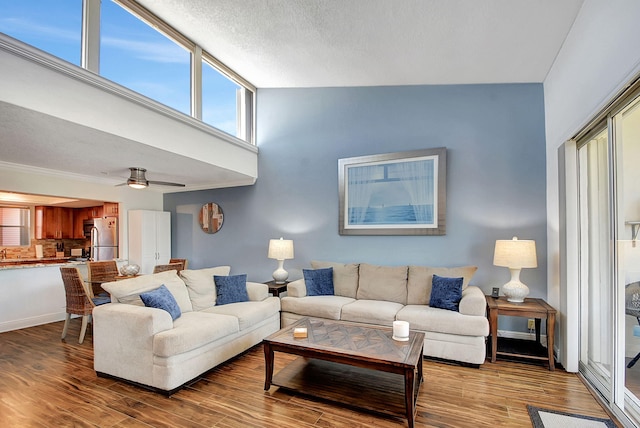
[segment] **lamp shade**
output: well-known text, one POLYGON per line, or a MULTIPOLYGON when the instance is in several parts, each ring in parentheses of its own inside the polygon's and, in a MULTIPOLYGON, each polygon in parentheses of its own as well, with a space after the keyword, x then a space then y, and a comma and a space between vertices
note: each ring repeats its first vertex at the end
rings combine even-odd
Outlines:
POLYGON ((278 239, 271 239, 269 243, 268 254, 268 258, 273 259, 279 260, 294 259, 294 249, 292 240, 285 240, 282 238, 278 239))
POLYGON ((516 236, 511 240, 496 240, 493 265, 511 268, 536 268, 537 264, 535 240, 519 240, 516 236))

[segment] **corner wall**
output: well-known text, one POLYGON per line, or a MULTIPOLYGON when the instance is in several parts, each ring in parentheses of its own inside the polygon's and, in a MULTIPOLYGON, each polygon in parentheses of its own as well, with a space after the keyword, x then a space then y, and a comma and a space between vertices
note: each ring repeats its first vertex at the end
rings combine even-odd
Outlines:
MULTIPOLYGON (((561 278, 561 272, 572 278, 576 276, 576 266, 568 266, 560 248, 563 219, 567 213, 560 210, 559 198, 575 199, 576 195, 566 194, 560 185, 564 180, 564 165, 559 166, 558 148, 579 131, 640 71, 640 27, 637 23, 640 16, 640 2, 625 0, 606 2, 595 0, 586 0, 573 26, 544 83, 546 123, 547 165, 547 197, 548 281, 549 287, 547 299, 551 305, 561 309, 560 319, 567 321, 559 326, 560 330, 561 362, 568 371, 578 371, 578 321, 579 305, 577 299, 578 293, 576 281, 561 278)), ((570 181, 576 177, 567 177, 570 181)), ((575 258, 575 254, 567 255, 575 258)))
MULTIPOLYGON (((495 240, 516 237, 536 240, 539 268, 523 270, 521 279, 530 286, 532 297, 546 297, 546 252, 545 154, 543 96, 541 84, 515 84, 511 85, 475 85, 288 89, 263 89, 258 92, 258 113, 259 177, 255 186, 169 194, 164 194, 164 209, 172 212, 172 253, 174 257, 186 257, 193 268, 231 264, 233 273, 247 273, 250 280, 262 282, 270 279, 277 262, 266 258, 268 239, 282 237, 295 240, 295 259, 284 261, 291 279, 302 278, 302 268, 309 268, 311 259, 391 265, 412 264, 438 266, 478 265, 479 269, 472 282, 487 293, 510 280, 508 269, 492 266, 495 240), (338 231, 338 159, 350 157, 436 147, 447 147, 447 234, 443 236, 339 236, 338 231), (224 225, 218 233, 207 236, 197 225, 199 207, 206 202, 218 203, 224 211, 224 225)), ((525 319, 517 330, 526 331, 525 319)))

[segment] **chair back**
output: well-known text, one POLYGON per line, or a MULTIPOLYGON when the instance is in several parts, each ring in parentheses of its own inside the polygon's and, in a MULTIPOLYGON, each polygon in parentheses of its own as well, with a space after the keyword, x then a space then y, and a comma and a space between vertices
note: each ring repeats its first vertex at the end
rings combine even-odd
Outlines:
POLYGON ((171 263, 167 264, 159 265, 154 266, 153 274, 157 273, 171 270, 175 270, 179 273, 182 269, 182 263, 171 263))
POLYGON ((89 296, 88 291, 77 267, 60 267, 60 270, 65 288, 66 304, 66 312, 70 314, 85 315, 90 315, 95 305, 89 296))
POLYGON ((187 259, 181 258, 171 258, 169 261, 170 264, 177 263, 181 263, 182 265, 181 269, 179 270, 186 270, 188 262, 187 259))
POLYGON ((625 310, 626 314, 638 318, 640 323, 640 282, 634 282, 625 286, 625 310))
POLYGON ((109 260, 107 261, 91 261, 87 262, 88 274, 88 280, 91 282, 109 282, 114 281, 119 274, 117 264, 115 260, 109 260))

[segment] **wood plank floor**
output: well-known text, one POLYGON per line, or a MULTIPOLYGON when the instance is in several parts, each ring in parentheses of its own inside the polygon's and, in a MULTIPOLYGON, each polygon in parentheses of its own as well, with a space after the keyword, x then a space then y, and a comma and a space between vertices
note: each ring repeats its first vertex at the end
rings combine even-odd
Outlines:
MULTIPOLYGON (((260 345, 205 374, 190 386, 169 397, 111 379, 98 378, 93 370, 93 348, 90 327, 82 346, 77 343, 81 320, 74 319, 65 342, 60 340, 62 322, 0 334, 0 427, 98 426, 105 427, 406 427, 403 419, 360 412, 286 392, 273 386, 268 392, 264 392, 264 358, 260 345)), ((512 362, 487 363, 477 369, 424 360, 425 381, 418 397, 416 427, 531 427, 526 404, 598 417, 608 416, 576 375, 559 370, 550 372, 542 366, 512 362)), ((276 352, 275 371, 279 370, 296 357, 276 352)))

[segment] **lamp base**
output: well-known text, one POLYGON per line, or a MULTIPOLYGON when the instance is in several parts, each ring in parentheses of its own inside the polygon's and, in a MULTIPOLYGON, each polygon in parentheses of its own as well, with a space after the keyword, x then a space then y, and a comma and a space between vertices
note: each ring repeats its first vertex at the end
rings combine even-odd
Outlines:
POLYGON ((288 272, 283 268, 283 264, 284 260, 278 260, 278 268, 274 271, 272 275, 276 284, 284 284, 286 281, 288 277, 288 272))
POLYGON ((524 284, 518 281, 511 281, 502 286, 502 293, 506 296, 508 301, 514 303, 523 303, 525 298, 529 293, 529 288, 524 284))

